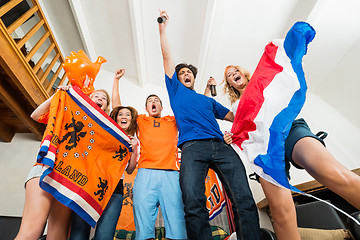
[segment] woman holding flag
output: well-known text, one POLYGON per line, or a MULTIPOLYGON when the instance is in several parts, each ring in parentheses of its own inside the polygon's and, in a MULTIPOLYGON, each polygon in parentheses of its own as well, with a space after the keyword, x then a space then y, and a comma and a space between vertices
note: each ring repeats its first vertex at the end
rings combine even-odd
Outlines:
MULTIPOLYGON (((124 190, 123 184, 124 174, 123 174, 106 207, 98 222, 97 222, 94 239, 97 240, 102 239, 106 240, 114 237, 118 220, 122 209, 123 195, 124 190)), ((137 110, 129 106, 117 106, 111 111, 110 116, 130 138, 132 142, 130 142, 132 149, 131 157, 125 170, 129 175, 133 172, 137 164, 137 160, 139 156, 139 146, 137 138, 135 136, 138 128, 137 123, 137 118, 138 114, 137 110)), ((73 214, 71 229, 70 240, 81 240, 89 239, 90 235, 90 225, 79 216, 77 214, 73 214)), ((115 72, 115 76, 113 84, 115 88, 118 88, 119 80, 125 73, 125 69, 117 69, 115 72)))
MULTIPOLYGON (((285 141, 285 170, 288 177, 289 173, 290 163, 297 168, 304 169, 313 177, 325 186, 342 197, 355 207, 360 210, 360 177, 339 163, 326 149, 323 139, 312 133, 306 122, 302 119, 296 119, 293 123, 288 136, 285 141)), ((290 189, 277 186, 267 181, 260 177, 259 180, 269 204, 274 222, 274 228, 278 239, 301 239, 297 228, 296 213, 290 189)), ((235 115, 241 98, 247 86, 251 76, 248 71, 238 66, 230 65, 225 70, 223 83, 225 83, 224 92, 228 94, 232 105, 232 109, 235 115)), ((225 142, 229 144, 233 143, 231 133, 225 133, 224 138, 225 142)), ((205 91, 205 96, 210 94, 209 85, 216 85, 213 79, 209 79, 207 87, 205 91)))
MULTIPOLYGON (((49 193, 40 188, 39 182, 42 171, 42 164, 35 164, 30 171, 25 182, 26 191, 24 209, 20 229, 15 239, 32 239, 36 240, 40 238, 45 228, 47 222, 48 222, 47 235, 47 239, 67 239, 69 230, 71 215, 71 209, 70 209, 59 202, 49 193)), ((48 119, 48 114, 53 95, 35 109, 31 116, 36 121, 46 124, 48 119)), ((108 93, 104 90, 96 90, 90 97, 102 110, 107 111, 110 101, 108 93)), ((69 90, 70 86, 59 86, 59 91, 65 91, 69 90)))

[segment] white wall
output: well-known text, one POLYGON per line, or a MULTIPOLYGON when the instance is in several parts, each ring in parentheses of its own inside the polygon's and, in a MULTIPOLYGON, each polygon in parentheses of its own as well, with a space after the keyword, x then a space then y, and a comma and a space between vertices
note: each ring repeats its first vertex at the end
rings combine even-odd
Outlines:
POLYGON ((34 134, 30 133, 26 134, 15 134, 15 135, 11 143, 6 143, 0 142, 0 153, 1 151, 0 160, 0 215, 7 216, 21 216, 24 203, 25 195, 24 182, 30 169, 35 163, 40 142, 36 140, 34 134))
MULTIPOLYGON (((127 106, 131 106, 135 108, 141 114, 145 114, 145 101, 148 95, 155 94, 159 96, 163 103, 163 107, 162 116, 173 115, 170 105, 169 100, 167 93, 165 89, 165 81, 164 83, 164 87, 161 87, 149 84, 141 88, 130 80, 126 79, 126 71, 125 74, 120 80, 120 94, 122 105, 127 106)), ((100 71, 94 83, 95 89, 106 89, 111 95, 112 86, 114 77, 114 73, 109 72, 105 71, 100 71)))

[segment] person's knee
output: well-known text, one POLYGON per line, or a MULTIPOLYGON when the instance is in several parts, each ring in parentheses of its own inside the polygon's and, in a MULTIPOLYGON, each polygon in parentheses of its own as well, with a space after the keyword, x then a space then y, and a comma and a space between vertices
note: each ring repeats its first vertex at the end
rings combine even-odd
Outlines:
POLYGON ((331 169, 330 171, 321 173, 321 174, 317 179, 317 180, 331 189, 335 188, 335 189, 352 187, 352 181, 353 179, 347 170, 337 169, 331 169))
POLYGON ((271 213, 274 220, 276 222, 280 224, 283 224, 289 221, 295 216, 295 209, 294 204, 288 203, 290 202, 283 201, 280 199, 278 199, 278 201, 269 202, 271 213))
POLYGON ((336 180, 336 184, 340 186, 338 187, 352 187, 352 179, 350 175, 346 173, 348 172, 346 171, 338 171, 340 172, 336 175, 339 175, 334 179, 334 183, 336 180))
POLYGON ((271 205, 271 211, 274 215, 279 216, 283 218, 284 218, 289 215, 288 214, 288 213, 294 211, 294 206, 290 206, 278 204, 275 204, 271 205))

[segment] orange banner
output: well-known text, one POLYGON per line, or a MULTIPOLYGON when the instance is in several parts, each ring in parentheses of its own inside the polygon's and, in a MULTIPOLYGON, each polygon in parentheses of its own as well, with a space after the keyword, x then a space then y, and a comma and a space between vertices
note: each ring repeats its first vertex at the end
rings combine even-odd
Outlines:
POLYGON ((205 194, 207 198, 206 206, 209 212, 209 219, 212 220, 215 216, 221 212, 226 203, 221 182, 218 178, 217 174, 211 169, 209 169, 209 171, 205 181, 205 188, 206 186, 205 194))
POLYGON ((110 117, 75 86, 68 91, 58 91, 52 99, 47 126, 38 156, 38 163, 44 164, 40 185, 44 190, 49 192, 59 201, 73 210, 93 227, 101 215, 120 179, 130 157, 128 137, 110 117))
POLYGON ((121 213, 117 225, 116 229, 121 229, 129 231, 135 231, 134 217, 133 212, 133 192, 134 180, 138 171, 138 170, 137 166, 136 168, 132 174, 127 174, 125 171, 125 177, 123 181, 124 185, 124 193, 123 198, 124 196, 123 203, 121 213))

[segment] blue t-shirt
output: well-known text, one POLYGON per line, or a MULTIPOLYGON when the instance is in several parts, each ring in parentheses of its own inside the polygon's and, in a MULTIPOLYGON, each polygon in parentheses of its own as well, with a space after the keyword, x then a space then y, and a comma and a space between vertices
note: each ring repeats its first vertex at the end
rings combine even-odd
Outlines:
POLYGON ((204 95, 196 93, 196 92, 185 87, 177 78, 176 71, 171 79, 165 74, 165 80, 171 106, 174 113, 179 133, 178 147, 186 141, 202 139, 215 138, 223 142, 223 135, 216 120, 216 119, 224 119, 224 118, 230 110, 220 104, 213 99, 204 95))

